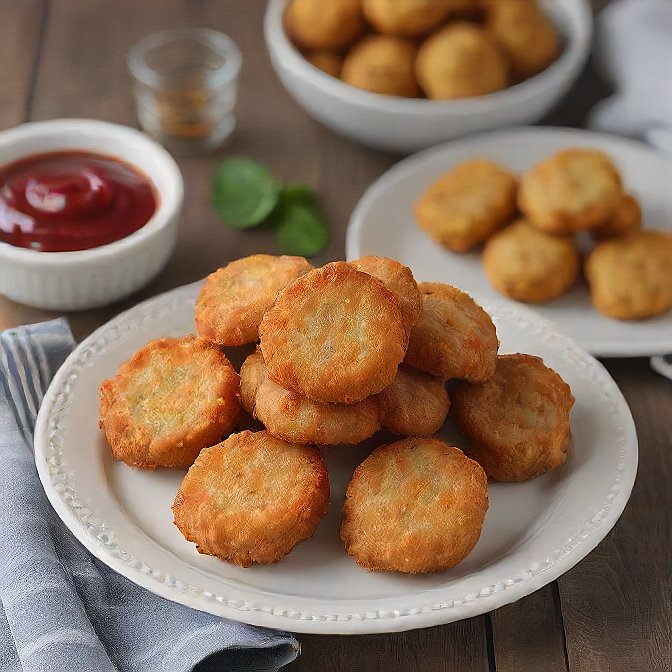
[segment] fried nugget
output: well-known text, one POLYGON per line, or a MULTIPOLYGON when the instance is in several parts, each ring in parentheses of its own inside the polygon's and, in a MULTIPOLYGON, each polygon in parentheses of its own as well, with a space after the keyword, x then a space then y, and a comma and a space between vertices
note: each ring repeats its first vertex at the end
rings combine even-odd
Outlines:
POLYGON ((347 551, 361 566, 374 571, 396 571, 408 573, 434 572, 448 570, 461 562, 477 543, 488 507, 487 478, 482 468, 458 449, 435 439, 415 437, 379 447, 356 468, 347 490, 341 527, 341 538, 347 551))
POLYGON ((619 236, 641 229, 642 215, 641 208, 636 198, 629 194, 625 194, 623 197, 613 218, 606 223, 595 228, 589 232, 594 241, 600 241, 619 236))
POLYGON ((276 563, 289 553, 296 544, 312 536, 327 507, 329 496, 329 484, 327 472, 318 452, 314 447, 292 445, 273 437, 266 432, 243 431, 203 451, 185 476, 172 507, 175 524, 186 539, 195 543, 199 553, 215 556, 244 567, 257 563, 276 563))
POLYGON ((664 313, 672 306, 672 233, 650 230, 641 230, 599 243, 587 259, 585 273, 590 289, 591 300, 596 308, 606 316, 621 320, 640 320, 664 313))
POLYGON ((261 353, 259 349, 248 356, 243 363, 240 370, 240 382, 238 398, 243 409, 249 414, 253 415, 258 390, 260 386, 265 379, 267 374, 266 366, 261 353))
POLYGON ((305 55, 306 60, 314 66, 332 77, 339 78, 341 72, 343 60, 342 56, 336 52, 325 50, 308 51, 305 55))
POLYGON ((466 252, 484 241, 493 233, 511 221, 516 211, 516 200, 517 182, 514 176, 496 163, 479 159, 461 162, 453 170, 434 181, 415 204, 414 211, 417 223, 435 242, 454 252, 466 252))
POLYGON ((404 436, 429 436, 438 432, 444 423, 448 413, 450 402, 444 381, 412 367, 400 365, 395 380, 390 386, 377 395, 384 410, 383 427, 393 433, 404 436))
POLYGON ((420 283, 419 287, 423 295, 423 311, 418 322, 412 331, 404 362, 443 380, 451 378, 465 379, 474 382, 486 380, 494 374, 497 359, 498 341, 495 327, 490 317, 469 295, 454 287, 439 283, 420 283))
POLYGON ((380 35, 370 35, 359 42, 349 51, 344 60, 341 73, 342 81, 358 88, 384 95, 407 97, 417 97, 420 92, 414 73, 414 66, 417 49, 414 43, 407 39, 380 35))
POLYGON ((536 0, 493 0, 488 5, 486 27, 506 50, 511 61, 513 74, 516 80, 524 80, 544 70, 557 59, 561 48, 559 35, 554 25, 539 6, 536 0))
POLYGON ((520 209, 533 225, 551 234, 567 234, 600 226, 614 217, 622 201, 623 193, 619 172, 607 156, 600 151, 585 149, 565 149, 539 163, 522 177, 518 197, 520 209))
POLYGON ((466 22, 455 22, 432 34, 420 47, 416 61, 416 76, 420 86, 428 98, 437 100, 467 98, 487 94, 505 88, 509 82, 509 65, 507 57, 497 41, 480 26, 466 22))
POLYGON ((100 426, 104 431, 115 459, 121 460, 130 466, 151 469, 159 467, 189 468, 202 449, 219 441, 234 428, 240 409, 236 396, 239 377, 226 357, 215 344, 192 336, 181 338, 164 338, 151 341, 120 366, 116 375, 100 385, 100 426))
POLYGON ((197 300, 195 318, 198 335, 225 346, 237 346, 258 341, 258 328, 264 313, 274 302, 279 291, 296 279, 311 270, 313 266, 303 257, 257 254, 234 261, 208 276, 197 300))
POLYGON ((396 295, 399 301, 405 330, 409 333, 418 320, 422 309, 422 296, 410 268, 393 259, 376 256, 366 256, 350 262, 356 269, 369 274, 377 278, 391 291, 396 295))
POLYGON ((479 384, 461 383, 454 392, 452 412, 461 430, 473 440, 473 449, 468 453, 482 465, 488 475, 497 481, 526 481, 556 468, 565 462, 570 430, 570 413, 574 400, 570 388, 556 372, 546 366, 541 358, 526 354, 499 355, 495 375, 487 381, 479 384))
POLYGON ((365 17, 378 33, 401 36, 418 36, 432 31, 446 19, 452 8, 470 3, 464 0, 362 0, 362 7, 365 17))
POLYGON ((268 377, 282 387, 317 401, 333 403, 354 403, 380 391, 392 383, 405 352, 408 341, 397 296, 375 277, 357 270, 345 262, 333 262, 310 272, 293 283, 279 294, 274 306, 265 314, 260 327, 261 348, 268 370, 268 377))
POLYGON ((365 31, 365 25, 361 10, 360 0, 339 0, 335 2, 324 2, 324 0, 292 0, 284 15, 285 28, 290 39, 303 49, 330 50, 339 50, 347 48, 359 38, 365 31))
POLYGON ((497 233, 486 242, 483 257, 484 271, 493 287, 506 296, 518 301, 533 303, 549 301, 568 292, 578 279, 581 268, 581 258, 575 239, 569 236, 553 236, 535 228, 525 220, 521 219, 497 233))

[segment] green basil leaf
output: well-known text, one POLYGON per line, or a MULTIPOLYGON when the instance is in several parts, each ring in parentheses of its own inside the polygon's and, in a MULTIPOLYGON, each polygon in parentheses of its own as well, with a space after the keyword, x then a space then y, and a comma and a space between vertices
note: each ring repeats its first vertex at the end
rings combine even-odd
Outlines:
POLYGON ((329 241, 329 230, 324 220, 318 212, 302 204, 289 202, 285 203, 281 213, 279 213, 276 232, 276 239, 280 253, 309 257, 315 256, 325 249, 329 241))
POLYGON ((238 228, 251 228, 257 226, 267 218, 277 205, 281 189, 281 185, 271 173, 261 164, 242 157, 232 157, 222 162, 216 171, 213 187, 213 204, 217 212, 225 223, 238 228))

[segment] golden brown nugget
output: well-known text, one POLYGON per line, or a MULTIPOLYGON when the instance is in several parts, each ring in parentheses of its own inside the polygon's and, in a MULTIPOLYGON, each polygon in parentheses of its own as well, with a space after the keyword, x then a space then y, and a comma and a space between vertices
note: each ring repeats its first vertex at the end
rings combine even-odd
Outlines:
POLYGON ((283 387, 314 400, 331 403, 354 403, 380 391, 392 383, 405 352, 408 341, 397 296, 375 277, 357 270, 345 262, 334 262, 308 273, 281 292, 273 307, 265 314, 260 328, 261 350, 268 369, 269 378, 283 387))
POLYGON ((494 235, 486 242, 483 255, 484 271, 493 287, 506 296, 518 301, 536 303, 548 301, 567 293, 577 281, 581 270, 581 258, 575 239, 569 236, 553 236, 535 228, 525 220, 520 219, 494 235))
POLYGON ((484 383, 476 384, 461 383, 454 392, 452 412, 461 430, 473 440, 473 449, 468 453, 482 465, 488 475, 497 481, 523 481, 532 479, 565 463, 570 431, 570 411, 575 401, 570 388, 556 372, 546 366, 541 358, 526 354, 499 355, 495 375, 484 383))
POLYGON ((428 98, 438 100, 455 99, 479 96, 505 88, 509 82, 509 65, 507 57, 497 41, 480 26, 466 22, 455 22, 431 35, 420 47, 416 61, 416 76, 420 86, 428 98))
POLYGON ((379 447, 356 468, 347 490, 341 527, 341 538, 348 553, 363 567, 370 570, 415 573, 446 571, 461 562, 478 542, 488 506, 487 478, 482 468, 458 449, 435 439, 414 437, 379 447))
POLYGON ((164 338, 151 341, 120 366, 116 375, 102 382, 100 389, 100 426, 104 431, 115 459, 121 460, 130 466, 151 469, 159 467, 189 468, 202 448, 215 444, 234 429, 240 410, 236 395, 239 377, 226 357, 215 344, 192 336, 180 338, 164 338))
POLYGON ((377 394, 354 404, 330 404, 313 401, 301 395, 284 389, 266 377, 258 388, 254 410, 255 417, 260 420, 271 434, 286 441, 299 444, 318 444, 323 445, 356 444, 370 437, 382 427, 383 411, 377 394))
POLYGON ((324 0, 292 0, 285 13, 284 20, 287 33, 291 40, 303 49, 328 50, 340 50, 348 47, 353 43, 364 33, 365 25, 361 10, 360 0, 339 0, 335 2, 324 2, 324 0))
POLYGON ((537 165, 522 176, 518 199, 520 209, 533 225, 551 234, 567 234, 600 226, 613 218, 622 200, 623 193, 619 172, 606 155, 596 150, 580 149, 569 149, 560 151, 537 165))
POLYGON ((423 311, 418 322, 412 331, 407 353, 404 362, 443 380, 451 378, 465 379, 474 382, 486 380, 494 374, 497 359, 498 341, 495 327, 490 317, 469 295, 454 287, 440 283, 419 283, 423 297, 423 311))
POLYGON ((466 4, 463 0, 362 0, 362 7, 365 17, 378 33, 402 36, 418 36, 429 32, 439 26, 448 15, 454 6, 466 4))
POLYGON ((405 330, 409 333, 418 320, 422 309, 422 296, 410 268, 393 259, 376 256, 366 256, 350 262, 356 269, 369 274, 377 278, 391 291, 396 295, 399 301, 405 330))
POLYGON ((286 556, 296 544, 312 536, 327 507, 329 496, 329 484, 327 472, 318 452, 314 447, 293 445, 273 437, 266 432, 243 431, 203 451, 185 476, 172 507, 175 524, 186 539, 195 543, 198 551, 244 567, 257 563, 274 563, 286 556))
POLYGON ((621 320, 640 320, 664 313, 672 306, 672 233, 652 230, 641 230, 599 243, 590 255, 585 266, 585 273, 590 289, 591 300, 596 308, 606 316, 621 320))
POLYGON ((558 33, 554 25, 539 6, 536 0, 494 0, 488 4, 486 28, 491 32, 505 49, 511 61, 513 75, 516 80, 526 79, 544 70, 557 59, 560 52, 560 41, 558 33))
POLYGON ((493 233, 511 221, 516 211, 517 179, 496 163, 480 159, 475 159, 460 163, 453 170, 434 181, 415 204, 414 212, 418 225, 437 243, 454 252, 466 252, 484 241, 493 233))
POLYGON ((641 208, 636 198, 629 194, 623 195, 623 197, 613 218, 606 223, 595 228, 590 231, 591 237, 596 241, 600 241, 619 236, 641 229, 642 217, 641 208))
POLYGON ((302 257, 258 254, 236 260, 209 275, 197 299, 195 318, 198 335, 225 346, 237 346, 258 341, 258 328, 264 313, 274 302, 279 291, 299 277, 311 270, 313 266, 302 257))
POLYGON ((429 436, 438 432, 445 422, 450 404, 448 393, 442 380, 412 367, 403 365, 398 370, 395 380, 390 386, 377 395, 384 410, 383 427, 393 433, 404 436, 429 436))
POLYGON ((414 43, 407 39, 378 35, 371 35, 363 39, 354 46, 345 57, 340 78, 347 84, 379 94, 406 97, 417 97, 420 93, 414 72, 414 66, 417 49, 414 43))
POLYGON ((261 353, 257 348, 257 351, 249 355, 243 363, 240 370, 240 384, 238 393, 238 397, 241 407, 249 414, 253 415, 258 390, 267 375, 266 366, 261 353))
POLYGON ((331 76, 336 78, 340 77, 343 60, 342 56, 336 52, 324 50, 309 51, 305 55, 306 60, 314 66, 331 76))

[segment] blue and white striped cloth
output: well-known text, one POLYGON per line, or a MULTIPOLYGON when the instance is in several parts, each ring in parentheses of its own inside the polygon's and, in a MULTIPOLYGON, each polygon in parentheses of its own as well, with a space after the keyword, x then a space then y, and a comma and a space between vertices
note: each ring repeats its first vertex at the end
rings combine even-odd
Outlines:
POLYGON ((118 575, 88 553, 67 530, 49 504, 38 477, 32 454, 32 435, 37 411, 51 378, 75 344, 65 320, 54 321, 13 329, 0 334, 0 672, 71 672, 154 671, 177 672, 195 669, 206 671, 264 672, 277 669, 297 657, 298 645, 292 635, 224 620, 157 597, 118 575))

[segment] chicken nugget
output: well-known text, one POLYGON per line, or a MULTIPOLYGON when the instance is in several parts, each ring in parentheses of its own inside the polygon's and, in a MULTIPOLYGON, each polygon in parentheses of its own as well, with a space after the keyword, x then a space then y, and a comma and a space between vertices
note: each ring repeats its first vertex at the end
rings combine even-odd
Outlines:
POLYGON ((418 320, 422 309, 422 296, 410 268, 393 259, 376 256, 366 256, 350 262, 356 269, 369 274, 377 278, 391 291, 396 295, 399 301, 405 330, 409 333, 418 320))
POLYGON ((458 449, 435 439, 414 437, 379 447, 357 467, 347 489, 341 528, 341 538, 347 551, 361 566, 374 571, 395 571, 413 573, 445 571, 462 561, 478 542, 488 506, 487 478, 482 468, 458 449))
POLYGON ((430 32, 440 25, 454 7, 469 4, 469 0, 445 0, 362 0, 362 8, 365 17, 378 33, 401 36, 418 36, 430 32))
POLYGON ((587 259, 585 273, 590 289, 591 300, 596 308, 606 316, 621 320, 640 320, 664 313, 672 306, 672 233, 650 230, 641 230, 599 243, 587 259))
POLYGON ((336 52, 325 50, 316 50, 305 53, 306 60, 314 66, 332 77, 339 78, 341 72, 343 60, 342 56, 336 52))
POLYGON ((453 395, 452 412, 461 430, 473 440, 473 449, 468 453, 482 465, 488 475, 497 481, 526 481, 556 468, 565 463, 570 431, 570 411, 575 401, 570 388, 556 372, 546 366, 541 358, 526 354, 499 355, 495 375, 485 382, 478 384, 460 383, 453 395))
POLYGON ((558 152, 540 163, 523 175, 518 196, 520 209, 534 226, 552 234, 567 234, 600 226, 614 217, 622 201, 623 193, 619 172, 607 156, 600 151, 584 149, 567 149, 558 152))
POLYGON ((466 22, 454 22, 431 35, 420 47, 416 61, 416 75, 418 83, 428 98, 438 100, 457 99, 484 95, 505 88, 509 82, 509 65, 507 56, 494 37, 480 26, 466 22))
POLYGON ((590 234, 594 241, 600 241, 619 236, 641 229, 642 217, 641 208, 636 198, 629 194, 625 194, 622 199, 615 214, 611 220, 591 230, 590 234))
POLYGON ((268 370, 268 377, 282 387, 317 401, 332 403, 354 403, 380 391, 392 383, 408 343, 398 299, 380 280, 358 270, 345 262, 332 262, 301 277, 280 293, 273 307, 265 314, 260 327, 261 348, 268 370))
POLYGON ((420 283, 419 287, 423 295, 423 310, 418 322, 412 331, 404 362, 443 380, 451 378, 465 379, 474 382, 486 380, 494 374, 497 359, 498 341, 495 327, 490 317, 469 295, 454 287, 440 283, 420 283))
POLYGON ((232 431, 238 418, 240 409, 236 396, 239 378, 226 357, 215 344, 192 336, 180 338, 164 338, 151 341, 120 366, 116 375, 100 385, 100 426, 104 431, 115 459, 121 460, 130 466, 149 469, 160 467, 188 468, 203 448, 214 444, 232 431))
POLYGON ((575 239, 570 236, 554 236, 535 228, 525 220, 521 219, 497 233, 486 242, 483 255, 484 271, 493 287, 506 296, 518 301, 533 303, 544 302, 558 297, 568 292, 578 279, 581 268, 581 258, 575 239))
POLYGON ((266 366, 259 348, 258 350, 248 356, 243 363, 240 370, 240 383, 238 397, 240 404, 245 411, 252 415, 253 413, 258 390, 267 375, 266 366))
POLYGON ((450 402, 444 381, 412 367, 400 365, 395 380, 390 386, 377 395, 384 410, 383 427, 393 433, 404 436, 429 436, 436 433, 443 426, 449 410, 450 402))
POLYGON ((344 60, 340 78, 347 84, 379 94, 406 97, 417 97, 420 92, 414 73, 414 63, 417 50, 415 44, 408 39, 379 35, 370 35, 359 42, 349 51, 344 60))
POLYGON ((365 31, 365 25, 361 10, 360 0, 339 0, 335 2, 324 2, 324 0, 292 0, 284 15, 285 28, 290 39, 300 47, 305 49, 328 50, 339 50, 347 48, 359 38, 365 31))
POLYGON ((493 0, 487 6, 486 28, 492 33, 507 52, 511 62, 514 79, 524 80, 544 70, 557 59, 561 48, 559 35, 554 25, 539 6, 536 0, 493 0))
POLYGON ((435 242, 454 252, 466 252, 484 241, 493 233, 511 221, 516 211, 517 179, 498 164, 488 161, 476 159, 460 163, 453 170, 434 181, 415 204, 414 211, 417 223, 435 242))
POLYGON ((195 312, 195 322, 199 335, 224 346, 237 346, 258 341, 258 328, 264 313, 274 302, 279 291, 296 279, 311 270, 313 266, 303 257, 258 254, 236 260, 212 273, 207 279, 198 297, 195 312))
POLYGON ((264 432, 243 431, 203 451, 186 474, 172 507, 175 524, 186 539, 195 543, 199 553, 215 556, 244 567, 257 563, 274 563, 286 556, 296 544, 311 537, 327 508, 329 496, 329 479, 323 462, 315 447, 291 445, 264 432))

